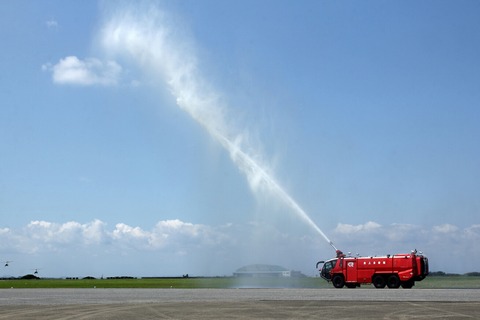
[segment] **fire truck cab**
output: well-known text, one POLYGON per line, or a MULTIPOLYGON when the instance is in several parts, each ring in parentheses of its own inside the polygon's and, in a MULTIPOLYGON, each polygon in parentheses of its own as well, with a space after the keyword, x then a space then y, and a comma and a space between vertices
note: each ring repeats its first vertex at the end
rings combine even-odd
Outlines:
POLYGON ((320 264, 324 264, 320 270, 320 276, 326 280, 332 283, 334 287, 341 288, 345 286, 349 288, 353 288, 358 287, 362 284, 368 284, 372 283, 376 288, 400 288, 412 288, 416 281, 422 281, 428 274, 428 259, 424 256, 415 250, 407 254, 399 254, 374 257, 355 257, 345 256, 341 251, 337 250, 337 257, 326 261, 321 261, 317 263, 317 269, 320 264))

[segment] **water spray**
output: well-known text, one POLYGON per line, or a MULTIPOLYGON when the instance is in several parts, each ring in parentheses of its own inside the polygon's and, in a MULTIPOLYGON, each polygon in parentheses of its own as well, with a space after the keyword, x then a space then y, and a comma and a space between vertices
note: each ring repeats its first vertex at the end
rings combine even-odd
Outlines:
POLYGON ((103 42, 107 50, 128 55, 146 71, 153 71, 162 77, 163 82, 167 84, 179 107, 185 111, 229 152, 233 162, 246 176, 250 184, 251 189, 255 192, 259 186, 264 187, 291 208, 295 214, 315 230, 319 234, 337 251, 332 242, 299 205, 259 163, 242 149, 233 137, 240 136, 236 134, 231 134, 227 128, 231 128, 224 117, 224 110, 216 99, 218 95, 205 81, 198 71, 197 60, 194 54, 194 50, 185 45, 189 41, 183 41, 174 36, 176 32, 171 32, 171 28, 164 23, 164 14, 157 10, 150 8, 144 12, 135 11, 114 15, 103 31, 103 42))
POLYGON ((267 173, 256 161, 228 139, 219 132, 213 130, 209 132, 230 152, 233 162, 241 169, 242 169, 249 178, 253 175, 256 177, 257 183, 263 182, 266 187, 293 209, 295 213, 322 236, 337 252, 338 250, 333 243, 315 223, 300 206, 275 180, 272 176, 267 173))

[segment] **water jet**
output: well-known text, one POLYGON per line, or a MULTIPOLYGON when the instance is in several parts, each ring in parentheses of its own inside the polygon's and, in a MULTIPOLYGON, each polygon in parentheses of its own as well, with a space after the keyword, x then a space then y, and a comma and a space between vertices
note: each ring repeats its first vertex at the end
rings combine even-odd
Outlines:
POLYGON ((103 43, 108 51, 127 56, 140 66, 145 72, 153 72, 159 74, 163 83, 168 87, 178 106, 185 111, 217 141, 228 151, 232 160, 239 170, 243 172, 250 183, 251 191, 256 192, 260 186, 267 190, 291 209, 293 213, 323 237, 327 243, 337 250, 333 243, 300 206, 280 185, 272 175, 250 154, 245 151, 252 149, 240 146, 238 137, 242 136, 237 132, 231 132, 231 127, 225 117, 225 107, 218 102, 218 95, 205 80, 200 73, 194 48, 189 47, 190 41, 179 38, 173 27, 166 23, 165 14, 158 9, 150 7, 144 11, 137 9, 116 13, 105 26, 103 34, 103 43))

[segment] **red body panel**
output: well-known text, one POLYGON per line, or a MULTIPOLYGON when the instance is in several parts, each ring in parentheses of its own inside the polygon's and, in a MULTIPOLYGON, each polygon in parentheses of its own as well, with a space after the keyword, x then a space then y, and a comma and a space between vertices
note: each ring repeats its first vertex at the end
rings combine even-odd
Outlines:
POLYGON ((374 274, 391 274, 395 273, 399 275, 401 281, 408 281, 417 273, 416 266, 415 255, 407 254, 398 255, 379 257, 361 257, 357 258, 353 257, 349 257, 339 258, 338 262, 331 272, 333 274, 343 274, 345 278, 345 283, 371 283, 374 274))

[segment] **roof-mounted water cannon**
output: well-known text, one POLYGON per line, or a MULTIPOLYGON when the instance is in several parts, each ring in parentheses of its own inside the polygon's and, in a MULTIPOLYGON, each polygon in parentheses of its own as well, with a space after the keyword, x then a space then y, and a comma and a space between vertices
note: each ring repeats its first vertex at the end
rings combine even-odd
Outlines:
POLYGON ((342 251, 337 249, 336 252, 336 257, 339 258, 345 258, 346 256, 342 251))

